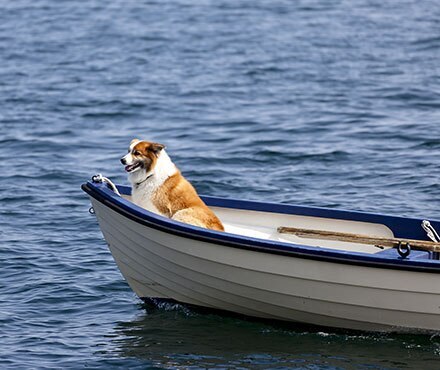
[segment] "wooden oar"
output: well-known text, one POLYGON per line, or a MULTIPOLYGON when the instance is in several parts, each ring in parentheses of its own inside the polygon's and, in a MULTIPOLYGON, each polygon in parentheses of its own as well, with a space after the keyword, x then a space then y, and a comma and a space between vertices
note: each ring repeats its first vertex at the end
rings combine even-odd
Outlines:
POLYGON ((399 245, 404 245, 409 244, 411 248, 416 249, 435 252, 440 252, 440 243, 436 243, 429 241, 410 239, 376 237, 372 237, 367 235, 330 231, 308 229, 289 227, 280 227, 277 229, 279 233, 292 234, 304 238, 327 240, 336 240, 346 242, 351 242, 363 244, 368 244, 386 247, 399 247, 399 245))

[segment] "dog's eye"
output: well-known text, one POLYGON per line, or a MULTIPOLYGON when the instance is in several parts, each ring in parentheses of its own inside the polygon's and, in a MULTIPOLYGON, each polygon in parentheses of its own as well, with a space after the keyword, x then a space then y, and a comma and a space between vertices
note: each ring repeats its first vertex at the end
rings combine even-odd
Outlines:
POLYGON ((136 155, 136 156, 142 154, 138 151, 134 151, 133 154, 136 155))

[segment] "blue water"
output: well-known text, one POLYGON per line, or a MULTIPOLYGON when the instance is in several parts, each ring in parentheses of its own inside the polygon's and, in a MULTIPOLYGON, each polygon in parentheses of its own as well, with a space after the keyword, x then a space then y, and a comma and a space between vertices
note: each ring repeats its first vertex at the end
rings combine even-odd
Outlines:
POLYGON ((439 369, 440 337, 364 334, 257 322, 197 312, 181 306, 144 307, 130 290, 112 260, 94 217, 88 214, 89 201, 79 188, 81 184, 99 171, 120 183, 127 183, 119 160, 133 136, 166 143, 170 156, 201 193, 228 197, 332 207, 439 219, 440 109, 440 4, 434 0, 391 0, 215 1, 132 1, 114 0, 100 1, 0 0, 0 368, 35 368, 246 369, 439 369))

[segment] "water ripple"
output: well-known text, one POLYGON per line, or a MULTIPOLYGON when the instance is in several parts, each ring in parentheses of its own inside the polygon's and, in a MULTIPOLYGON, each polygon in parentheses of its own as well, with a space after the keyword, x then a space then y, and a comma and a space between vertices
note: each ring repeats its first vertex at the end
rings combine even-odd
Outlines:
POLYGON ((440 219, 436 200, 440 197, 438 177, 440 138, 439 46, 437 2, 406 0, 397 7, 391 2, 363 1, 219 1, 215 2, 91 0, 85 3, 19 0, 2 4, 0 15, 0 171, 0 256, 2 263, 0 274, 0 368, 149 368, 153 369, 250 368, 381 368, 436 368, 440 352, 438 337, 363 335, 317 330, 297 325, 288 327, 196 312, 184 306, 143 306, 128 287, 110 255, 80 184, 100 171, 118 182, 127 183, 119 160, 133 136, 165 143, 172 158, 201 193, 236 198, 333 207, 440 219))

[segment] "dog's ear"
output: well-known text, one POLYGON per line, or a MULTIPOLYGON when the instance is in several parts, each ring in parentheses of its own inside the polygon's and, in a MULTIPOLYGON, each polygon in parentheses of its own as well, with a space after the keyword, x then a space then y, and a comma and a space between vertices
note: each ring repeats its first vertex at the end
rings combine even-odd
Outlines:
POLYGON ((157 157, 161 151, 162 150, 165 148, 165 145, 158 143, 152 143, 149 148, 157 157))
POLYGON ((130 142, 130 147, 134 144, 140 141, 140 140, 136 138, 134 139, 130 142))

